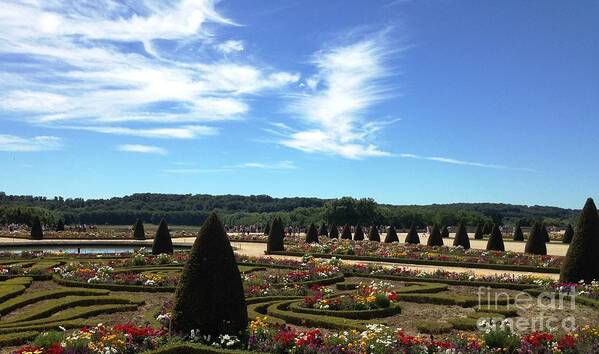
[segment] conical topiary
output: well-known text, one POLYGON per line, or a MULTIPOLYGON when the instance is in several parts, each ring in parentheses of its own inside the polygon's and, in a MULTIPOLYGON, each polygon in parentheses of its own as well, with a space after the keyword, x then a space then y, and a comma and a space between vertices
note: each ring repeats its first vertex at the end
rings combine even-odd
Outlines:
POLYGON ((59 219, 56 226, 56 231, 64 231, 65 229, 65 225, 63 219, 59 219))
POLYGON ((399 242, 399 240, 395 227, 392 225, 388 228, 384 242, 386 243, 399 242))
POLYGON ((560 275, 560 282, 570 282, 575 283, 582 280, 588 283, 594 280, 599 280, 599 263, 596 258, 599 253, 599 216, 594 202, 592 198, 588 198, 578 220, 577 226, 573 237, 563 262, 560 275))
POLYGON ((461 222, 458 226, 457 230, 456 231, 454 239, 453 246, 460 246, 464 248, 465 249, 469 249, 470 247, 470 243, 467 231, 467 229, 463 222, 461 222))
POLYGON ((449 238, 449 231, 446 225, 444 225, 441 230, 441 234, 442 238, 449 238))
POLYGON ((430 234, 428 238, 427 245, 430 246, 443 246, 444 244, 440 231, 439 226, 435 224, 432 229, 430 234))
POLYGON ((159 225, 154 238, 152 248, 152 254, 156 255, 164 253, 169 254, 173 254, 173 246, 168 226, 166 219, 162 218, 159 225))
POLYGON ((418 244, 420 243, 420 239, 416 228, 416 225, 413 223, 406 237, 405 242, 405 243, 412 244, 418 244))
POLYGON ((141 220, 142 219, 137 219, 133 230, 133 238, 137 240, 145 240, 145 233, 143 224, 141 220))
POLYGON ((43 231, 40 219, 36 216, 32 221, 30 236, 31 239, 35 240, 39 240, 43 239, 43 231))
POLYGON ((543 237, 544 241, 548 243, 549 242, 551 241, 550 238, 548 231, 544 223, 541 223, 541 230, 543 237))
POLYGON ((333 222, 330 226, 329 237, 331 238, 335 238, 335 239, 339 238, 339 232, 336 225, 333 222))
POLYGON ((319 232, 319 236, 321 236, 328 237, 329 235, 327 227, 327 225, 323 222, 321 225, 319 232))
POLYGON ((354 234, 354 240, 359 241, 364 240, 364 235, 365 237, 362 227, 358 224, 355 229, 354 234))
POLYGON ((267 244, 267 253, 275 251, 284 251, 284 232, 282 222, 279 218, 275 217, 272 222, 272 224, 269 228, 269 232, 267 244))
POLYGON ((264 235, 269 235, 270 231, 270 223, 266 223, 264 230, 264 235))
POLYGON ((531 254, 542 255, 546 255, 547 253, 546 242, 545 242, 541 227, 542 227, 540 223, 535 223, 531 230, 526 243, 525 248, 525 253, 531 254))
POLYGON ((314 223, 311 223, 306 233, 305 243, 319 243, 318 235, 318 231, 314 223))
POLYGON ((501 231, 497 225, 494 225, 491 232, 486 248, 488 250, 505 251, 505 248, 501 231))
POLYGON ((247 328, 248 318, 243 286, 240 274, 233 251, 223 226, 216 214, 212 213, 203 224, 190 252, 188 260, 184 267, 176 290, 174 306, 172 313, 172 322, 174 330, 184 334, 189 334, 192 329, 199 330, 201 335, 209 335, 213 338, 217 338, 221 334, 238 335, 247 328))
POLYGON ((562 239, 562 243, 569 244, 571 241, 573 237, 574 233, 574 231, 571 225, 569 223, 565 231, 562 239))
POLYGON ((341 239, 352 239, 351 228, 349 225, 350 224, 345 224, 345 226, 343 228, 341 236, 341 239))
POLYGON ((486 222, 483 227, 482 229, 483 235, 487 235, 491 234, 493 226, 494 225, 490 222, 486 222))
POLYGON ((371 242, 372 241, 380 242, 380 235, 377 226, 374 225, 370 227, 368 234, 368 238, 371 242))
POLYGON ((514 241, 524 241, 524 237, 520 224, 517 224, 514 231, 513 238, 514 241))
POLYGON ((475 231, 474 235, 474 239, 476 240, 480 240, 483 239, 484 234, 483 233, 483 228, 481 224, 478 224, 475 231))

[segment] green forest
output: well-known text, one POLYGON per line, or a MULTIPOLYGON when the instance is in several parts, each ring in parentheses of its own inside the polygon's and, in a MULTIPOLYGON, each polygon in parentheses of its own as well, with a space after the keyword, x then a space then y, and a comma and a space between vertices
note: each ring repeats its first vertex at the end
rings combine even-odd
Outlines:
POLYGON ((30 224, 32 219, 37 216, 47 225, 55 225, 60 219, 67 224, 129 225, 139 218, 146 222, 157 224, 163 216, 173 225, 200 225, 212 211, 216 211, 227 225, 265 224, 275 216, 280 216, 285 224, 303 226, 312 223, 376 225, 394 225, 400 228, 407 228, 413 223, 420 227, 436 223, 440 225, 455 225, 462 220, 471 225, 491 222, 496 224, 529 226, 536 221, 542 221, 547 225, 564 226, 575 221, 579 214, 578 210, 541 206, 530 206, 493 203, 467 203, 420 205, 394 205, 380 204, 369 198, 357 199, 349 197, 333 199, 305 198, 301 197, 285 198, 276 198, 265 195, 242 196, 238 195, 174 194, 144 193, 106 199, 91 199, 54 197, 14 196, 0 192, 0 224, 17 223, 30 224))

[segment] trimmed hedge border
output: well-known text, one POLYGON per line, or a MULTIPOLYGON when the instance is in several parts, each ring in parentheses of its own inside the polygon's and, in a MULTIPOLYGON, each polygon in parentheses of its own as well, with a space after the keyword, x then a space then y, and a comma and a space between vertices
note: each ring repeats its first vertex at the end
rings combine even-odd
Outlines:
POLYGON ((438 334, 450 332, 454 328, 451 323, 435 321, 421 321, 416 323, 416 327, 419 332, 429 334, 438 334))
POLYGON ((2 281, 9 280, 14 278, 29 277, 36 281, 45 281, 52 280, 52 275, 48 274, 23 274, 19 275, 0 275, 0 282, 2 281))
POLYGON ((176 287, 172 286, 152 287, 140 285, 109 284, 97 283, 89 283, 77 281, 63 279, 58 276, 54 276, 52 279, 57 283, 61 285, 72 287, 77 287, 97 289, 105 289, 113 291, 141 292, 175 292, 176 287))
POLYGON ((468 317, 459 317, 455 318, 452 318, 447 321, 455 328, 455 329, 460 330, 472 331, 477 329, 477 325, 478 321, 479 320, 468 317))
POLYGON ((293 301, 281 301, 272 303, 267 309, 267 315, 282 319, 288 323, 289 323, 301 326, 316 327, 320 327, 332 329, 354 329, 360 331, 365 330, 365 326, 362 321, 353 320, 336 317, 325 316, 321 315, 303 314, 299 314, 286 310, 293 301))
POLYGON ((247 305, 274 301, 291 300, 300 299, 304 297, 302 296, 261 296, 259 297, 249 297, 245 299, 247 305))
POLYGON ((1 285, 0 288, 0 303, 20 295, 25 292, 27 286, 23 285, 13 284, 14 285, 8 284, 10 285, 1 285))
MULTIPOLYGON (((403 294, 397 294, 397 300, 402 301, 420 303, 427 303, 441 305, 454 305, 464 307, 473 307, 479 304, 479 297, 469 297, 444 293, 437 293, 433 294, 425 293, 416 293, 412 294, 408 293, 403 294)), ((504 305, 512 302, 513 299, 497 299, 497 305, 504 305)))
POLYGON ((354 282, 349 282, 345 281, 347 282, 341 282, 336 284, 337 291, 338 290, 355 290, 358 288, 359 284, 360 283, 354 282))
POLYGON ((386 317, 401 313, 401 307, 397 304, 392 304, 387 308, 380 308, 369 310, 333 310, 309 308, 302 307, 300 302, 294 302, 289 305, 289 310, 296 313, 317 315, 322 316, 327 316, 344 318, 356 320, 366 320, 386 317))
POLYGON ((344 274, 341 273, 332 277, 320 279, 305 281, 301 282, 281 283, 276 283, 270 284, 274 287, 283 287, 293 285, 309 286, 312 285, 331 285, 340 282, 344 282, 344 274))
POLYGON ((516 317, 518 316, 517 309, 515 308, 511 308, 508 306, 497 306, 493 305, 489 306, 478 306, 478 305, 473 308, 477 312, 483 312, 487 313, 500 314, 506 317, 516 317))
POLYGON ((272 304, 277 301, 270 301, 268 302, 251 304, 247 306, 248 319, 253 320, 259 317, 266 318, 266 322, 277 325, 285 325, 286 323, 284 320, 269 316, 266 315, 267 309, 272 304))
POLYGON ((26 331, 24 332, 16 333, 12 333, 0 335, 0 347, 4 347, 20 345, 25 343, 35 338, 40 332, 38 331, 26 331))
POLYGON ((54 322, 38 324, 22 326, 20 327, 0 328, 0 334, 4 334, 17 333, 21 332, 38 330, 39 331, 60 330, 60 326, 66 329, 80 328, 89 324, 81 319, 74 319, 74 320, 54 322))
POLYGON ((251 351, 237 350, 223 349, 210 346, 206 345, 186 343, 172 343, 153 350, 147 351, 141 354, 241 354, 256 353, 251 351))
MULTIPOLYGON (((594 307, 599 310, 599 300, 594 299, 582 296, 575 296, 574 298, 576 303, 589 306, 594 307)), ((525 292, 533 296, 538 296, 545 291, 538 289, 526 289, 525 292)), ((572 296, 564 296, 564 300, 565 299, 571 300, 572 296)))
MULTIPOLYGON (((465 268, 472 268, 515 271, 534 272, 541 273, 560 274, 560 268, 555 268, 504 264, 476 263, 470 262, 446 261, 389 257, 367 256, 332 254, 310 253, 311 256, 318 258, 328 258, 337 257, 348 260, 353 260, 370 261, 388 263, 413 264, 420 265, 430 265, 445 266, 465 268)), ((280 255, 287 256, 301 257, 305 254, 301 252, 273 251, 264 254, 280 255)))
POLYGON ((106 295, 110 294, 108 290, 103 290, 68 288, 64 288, 62 289, 54 289, 29 293, 0 303, 0 316, 4 315, 14 310, 40 301, 58 298, 71 295, 86 295, 91 296, 106 295))

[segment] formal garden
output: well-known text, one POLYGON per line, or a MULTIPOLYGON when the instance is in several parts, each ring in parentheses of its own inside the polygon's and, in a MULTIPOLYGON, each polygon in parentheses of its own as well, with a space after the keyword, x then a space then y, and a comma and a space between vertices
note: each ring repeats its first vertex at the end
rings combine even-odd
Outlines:
MULTIPOLYGON (((197 233, 191 251, 174 250, 172 236, 164 219, 156 229, 151 246, 127 253, 77 254, 47 251, 3 252, 0 256, 0 345, 6 353, 236 353, 249 352, 308 353, 599 353, 599 267, 594 257, 599 251, 599 216, 592 200, 587 200, 565 256, 551 256, 542 251, 548 241, 541 225, 535 225, 525 239, 525 252, 504 252, 502 232, 494 226, 486 237, 487 249, 468 248, 469 237, 463 224, 458 225, 451 245, 442 228, 434 227, 426 244, 420 244, 418 233, 411 230, 400 240, 393 227, 380 234, 376 226, 366 230, 310 225, 302 237, 285 235, 282 221, 276 217, 268 227, 268 235, 235 236, 230 239, 216 213, 209 216, 197 233), (235 253, 235 243, 244 240, 264 243, 266 255, 252 256, 235 253)), ((128 237, 140 240, 147 238, 140 220, 128 237)), ((34 222, 29 239, 46 239, 46 233, 34 222)))

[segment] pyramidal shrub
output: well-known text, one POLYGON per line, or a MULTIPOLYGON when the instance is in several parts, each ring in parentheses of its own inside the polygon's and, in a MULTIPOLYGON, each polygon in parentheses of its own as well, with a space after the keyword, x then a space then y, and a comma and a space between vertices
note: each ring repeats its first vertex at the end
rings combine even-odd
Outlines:
POLYGON ((543 237, 544 241, 548 243, 549 242, 551 241, 550 238, 548 231, 545 224, 543 223, 541 223, 541 230, 543 237))
POLYGON ((56 231, 64 231, 65 229, 65 225, 63 220, 62 218, 58 220, 56 227, 56 231))
POLYGON ((420 243, 420 239, 417 231, 416 226, 413 222, 408 233, 405 240, 405 243, 412 244, 418 244, 420 243))
POLYGON ((542 226, 540 223, 536 223, 531 230, 529 236, 525 245, 525 253, 531 254, 542 255, 546 255, 547 253, 546 243, 542 231, 542 226))
POLYGON ((339 237, 339 232, 336 225, 333 223, 332 222, 330 226, 329 237, 332 238, 338 239, 339 237))
POLYGON ((484 236, 485 235, 490 235, 492 231, 493 224, 492 223, 487 221, 484 225, 482 231, 484 236))
POLYGON ((175 300, 172 315, 172 322, 174 330, 183 334, 189 334, 191 330, 198 330, 203 335, 210 335, 213 339, 222 334, 237 335, 247 328, 248 318, 243 286, 241 277, 232 248, 223 226, 216 214, 212 213, 206 220, 202 226, 190 252, 188 260, 183 269, 175 294, 175 300))
POLYGON ((478 224, 475 231, 474 235, 474 239, 476 240, 480 240, 483 239, 484 235, 483 232, 483 228, 481 224, 478 224))
POLYGON ((442 238, 449 238, 449 231, 447 226, 445 225, 444 225, 441 230, 441 234, 442 238))
POLYGON ((392 225, 388 228, 384 242, 386 243, 399 242, 399 240, 395 227, 392 225))
POLYGON ((491 234, 488 240, 486 248, 487 250, 504 251, 505 251, 505 248, 502 234, 498 226, 495 224, 492 229, 491 234))
POLYGON ((30 238, 34 240, 39 240, 43 239, 43 229, 41 223, 40 218, 36 216, 36 217, 33 218, 30 233, 30 238))
POLYGON ((173 246, 172 241, 167 222, 164 218, 162 218, 159 225, 154 238, 152 248, 152 254, 156 255, 164 253, 169 254, 173 254, 173 246))
POLYGON ((439 226, 435 224, 432 229, 427 244, 429 246, 443 246, 444 244, 439 227, 439 226))
POLYGON ((266 223, 264 230, 264 235, 269 235, 270 231, 270 223, 266 223))
POLYGON ((368 234, 368 238, 371 242, 372 241, 380 242, 380 235, 378 229, 379 228, 375 225, 374 225, 370 227, 368 234))
POLYGON ((144 223, 140 220, 142 219, 137 219, 133 230, 133 238, 137 240, 145 240, 145 232, 143 224, 144 223))
POLYGON ((351 228, 349 224, 345 224, 342 231, 341 238, 342 239, 352 239, 351 228))
POLYGON ((588 283, 594 280, 599 280, 599 262, 597 262, 597 256, 599 253, 599 216, 594 202, 592 198, 588 198, 583 208, 580 216, 572 239, 561 267, 560 282, 571 282, 575 283, 582 280, 588 283))
POLYGON ((354 238, 353 239, 357 241, 364 240, 364 235, 365 237, 362 227, 358 224, 355 229, 354 236, 354 238))
POLYGON ((305 242, 308 243, 319 243, 318 235, 318 231, 314 223, 311 223, 306 233, 305 242))
POLYGON ((267 245, 267 253, 275 251, 284 251, 284 232, 282 222, 280 218, 275 217, 272 222, 272 224, 269 228, 269 231, 267 245))
POLYGON ((521 228, 520 224, 517 224, 514 231, 513 237, 513 241, 524 241, 524 235, 521 228))
POLYGON ((466 225, 462 222, 460 222, 456 231, 454 239, 453 246, 460 246, 464 248, 465 249, 469 249, 470 247, 470 243, 467 231, 466 225))
POLYGON ((572 240, 574 233, 574 231, 571 224, 568 224, 568 225, 565 231, 562 239, 562 243, 567 244, 569 244, 572 240))
POLYGON ((327 225, 323 222, 321 225, 319 232, 319 236, 321 236, 328 237, 329 235, 327 227, 327 225))

